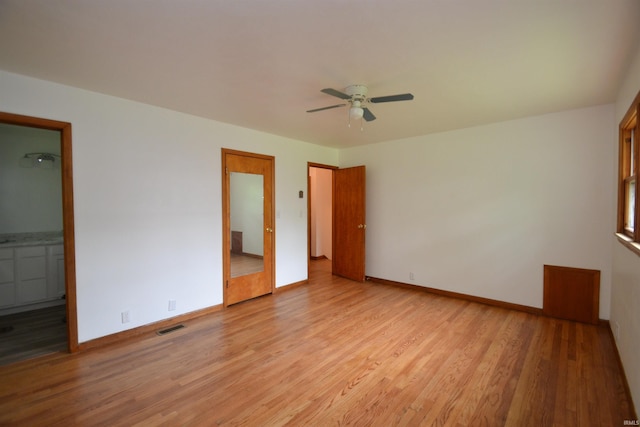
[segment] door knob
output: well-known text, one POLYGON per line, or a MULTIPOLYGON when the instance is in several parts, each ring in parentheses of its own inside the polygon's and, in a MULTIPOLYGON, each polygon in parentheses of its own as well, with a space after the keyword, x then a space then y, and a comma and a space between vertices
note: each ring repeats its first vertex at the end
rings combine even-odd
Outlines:
POLYGON ((359 224, 358 227, 360 229, 366 229, 366 224, 359 224))
POLYGON ((266 230, 266 231, 271 233, 272 231, 273 233, 273 229, 271 227, 267 227, 266 230))

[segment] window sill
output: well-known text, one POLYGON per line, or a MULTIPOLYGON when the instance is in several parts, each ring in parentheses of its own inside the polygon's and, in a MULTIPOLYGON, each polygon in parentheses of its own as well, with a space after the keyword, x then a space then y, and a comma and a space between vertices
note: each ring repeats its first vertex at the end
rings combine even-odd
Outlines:
POLYGON ((640 244, 632 241, 630 238, 625 235, 620 233, 616 233, 616 237, 617 237, 619 242, 621 243, 637 255, 640 256, 640 244))

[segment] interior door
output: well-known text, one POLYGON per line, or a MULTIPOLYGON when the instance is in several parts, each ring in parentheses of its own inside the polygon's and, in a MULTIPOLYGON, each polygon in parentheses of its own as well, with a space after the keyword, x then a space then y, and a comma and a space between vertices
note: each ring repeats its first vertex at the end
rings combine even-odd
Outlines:
POLYGON ((366 171, 365 166, 358 166, 349 168, 334 170, 333 187, 333 208, 334 212, 333 231, 333 274, 359 281, 365 281, 365 275, 366 193, 366 171))
POLYGON ((274 157, 223 149, 222 153, 223 189, 223 265, 224 305, 226 306, 273 292, 274 280, 274 225, 273 221, 274 177, 274 157))

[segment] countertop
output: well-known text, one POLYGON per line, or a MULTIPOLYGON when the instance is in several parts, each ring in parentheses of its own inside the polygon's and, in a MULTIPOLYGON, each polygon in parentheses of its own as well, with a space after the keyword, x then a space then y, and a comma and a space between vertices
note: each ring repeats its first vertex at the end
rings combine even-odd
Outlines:
POLYGON ((63 244, 63 239, 62 232, 34 232, 32 233, 10 233, 0 234, 0 248, 5 248, 29 246, 54 245, 63 244))

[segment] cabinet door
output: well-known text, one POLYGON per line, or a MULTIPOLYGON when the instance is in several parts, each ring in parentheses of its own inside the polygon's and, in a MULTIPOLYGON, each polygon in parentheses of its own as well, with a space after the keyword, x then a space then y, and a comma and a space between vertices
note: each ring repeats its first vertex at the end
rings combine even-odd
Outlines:
POLYGON ((18 303, 26 303, 40 301, 47 298, 47 283, 45 247, 30 247, 28 248, 21 248, 16 250, 17 275, 16 279, 18 303))
POLYGON ((21 281, 37 279, 46 278, 46 261, 44 256, 36 257, 18 258, 18 276, 21 281))
POLYGON ((12 248, 2 248, 0 251, 0 308, 12 306, 16 303, 16 296, 14 278, 15 280, 14 267, 14 256, 12 248))
POLYGON ((48 289, 49 297, 54 298, 60 298, 66 293, 65 286, 64 261, 64 250, 63 245, 47 246, 48 260, 48 289))
POLYGON ((0 261, 0 283, 14 282, 14 264, 13 259, 4 259, 0 261))
POLYGON ((47 283, 45 278, 40 279, 36 279, 21 281, 18 284, 18 303, 27 303, 41 301, 47 299, 47 283))
POLYGON ((0 308, 9 307, 15 305, 16 301, 15 294, 15 283, 11 282, 7 283, 0 283, 0 308))
POLYGON ((64 259, 64 257, 58 257, 56 260, 56 275, 55 279, 56 285, 57 297, 61 297, 66 294, 65 282, 64 259))
POLYGON ((0 283, 14 282, 14 262, 13 249, 8 248, 0 249, 0 283))

